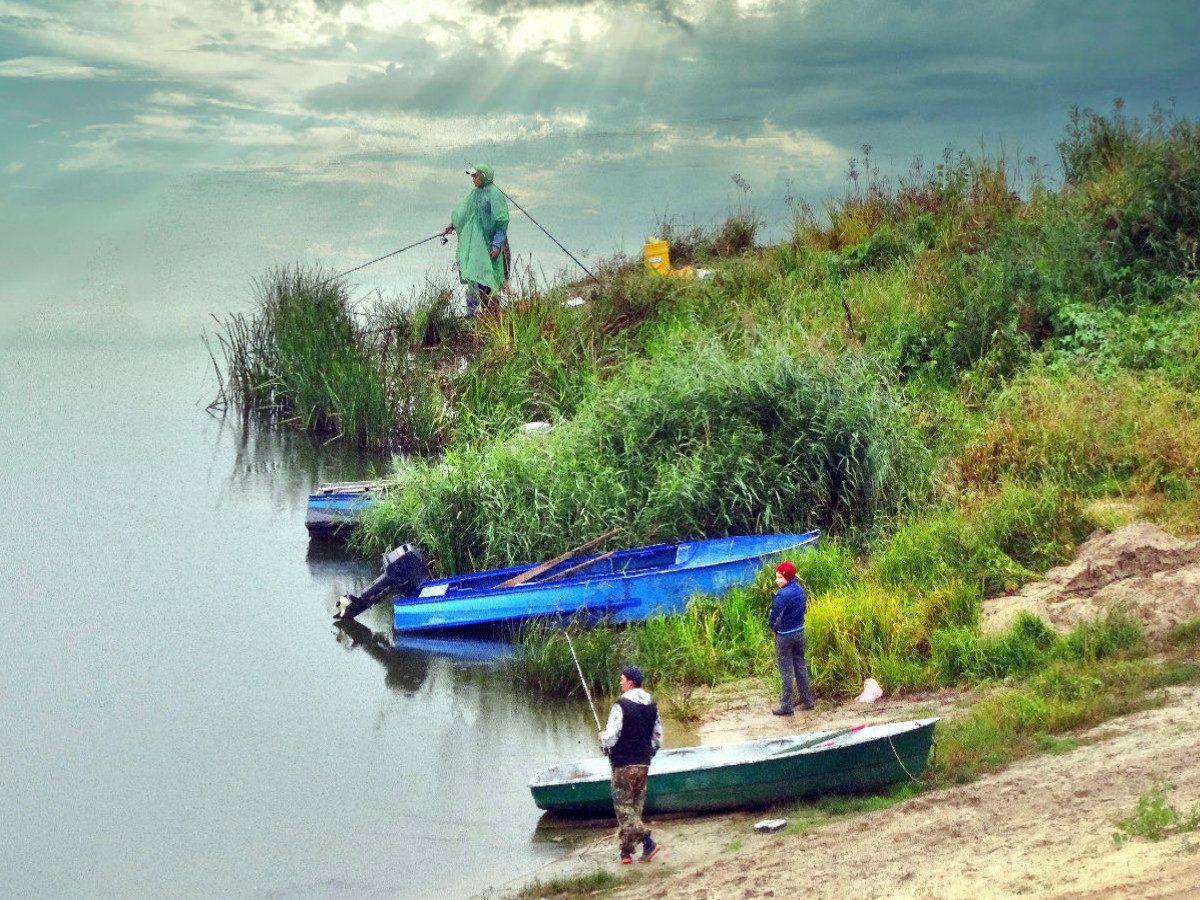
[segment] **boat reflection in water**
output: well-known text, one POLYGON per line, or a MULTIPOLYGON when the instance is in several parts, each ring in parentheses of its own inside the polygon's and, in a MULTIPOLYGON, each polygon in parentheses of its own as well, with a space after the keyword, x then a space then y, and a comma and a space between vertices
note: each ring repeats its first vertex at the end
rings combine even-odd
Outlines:
POLYGON ((369 627, 354 619, 339 619, 334 622, 336 638, 347 650, 360 650, 378 662, 385 670, 385 682, 389 688, 408 694, 416 693, 425 683, 429 673, 431 659, 438 658, 466 666, 489 666, 499 663, 514 653, 514 646, 508 643, 477 638, 455 637, 419 637, 372 631, 369 627))

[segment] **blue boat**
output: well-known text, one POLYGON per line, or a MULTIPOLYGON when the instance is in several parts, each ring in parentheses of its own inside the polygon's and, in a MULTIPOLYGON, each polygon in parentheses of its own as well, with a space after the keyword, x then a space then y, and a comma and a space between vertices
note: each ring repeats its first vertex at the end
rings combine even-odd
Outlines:
POLYGON ((527 565, 422 582, 414 593, 394 600, 394 631, 401 632, 457 629, 518 623, 531 618, 581 618, 621 623, 641 620, 656 612, 669 613, 681 611, 693 594, 724 595, 730 588, 751 583, 766 561, 783 553, 813 549, 818 543, 819 531, 802 534, 760 535, 689 541, 555 560, 553 564, 527 565))
POLYGON ((344 540, 363 513, 380 499, 386 492, 386 485, 379 482, 347 482, 321 485, 315 493, 309 495, 307 502, 305 524, 311 538, 319 540, 344 540))

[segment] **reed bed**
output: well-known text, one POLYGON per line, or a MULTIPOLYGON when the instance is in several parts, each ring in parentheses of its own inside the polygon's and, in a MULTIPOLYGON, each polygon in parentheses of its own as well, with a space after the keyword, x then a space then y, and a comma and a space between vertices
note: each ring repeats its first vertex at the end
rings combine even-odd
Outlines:
POLYGON ((492 444, 452 451, 439 461, 410 460, 398 468, 395 488, 363 525, 364 545, 374 550, 416 537, 428 546, 446 573, 548 558, 616 524, 626 545, 688 537, 867 526, 882 511, 896 507, 907 477, 904 461, 921 455, 908 433, 895 425, 896 403, 867 362, 849 358, 840 367, 821 360, 800 360, 766 349, 732 361, 720 347, 687 348, 605 385, 575 417, 541 440, 516 435, 492 444))

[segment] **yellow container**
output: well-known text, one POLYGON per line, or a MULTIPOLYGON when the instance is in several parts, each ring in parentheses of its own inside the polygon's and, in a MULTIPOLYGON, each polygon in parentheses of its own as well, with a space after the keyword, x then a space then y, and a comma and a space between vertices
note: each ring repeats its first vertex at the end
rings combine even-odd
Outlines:
POLYGON ((648 269, 667 275, 671 274, 668 245, 667 241, 648 241, 644 246, 644 252, 645 264, 648 269))

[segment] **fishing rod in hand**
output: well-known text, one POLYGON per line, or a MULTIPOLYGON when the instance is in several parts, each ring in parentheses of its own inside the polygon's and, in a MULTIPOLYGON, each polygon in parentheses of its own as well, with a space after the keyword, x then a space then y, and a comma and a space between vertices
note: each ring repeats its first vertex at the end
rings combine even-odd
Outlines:
POLYGON ((323 286, 328 283, 342 278, 352 273, 416 247, 438 238, 444 237, 443 231, 439 231, 433 235, 413 243, 355 267, 330 277, 321 282, 318 287, 323 286))
MULTIPOLYGON (((444 231, 440 231, 435 234, 362 264, 328 278, 321 282, 317 287, 321 287, 330 282, 338 280, 350 274, 433 240, 441 238, 444 245, 446 241, 444 231)), ((557 246, 570 258, 594 281, 599 283, 599 279, 592 273, 552 235, 509 195, 496 185, 501 194, 532 222, 557 246)))
POLYGON ((565 635, 578 671, 587 699, 597 726, 598 730, 603 731, 603 727, 601 724, 592 699, 589 688, 574 647, 569 632, 564 629, 564 635, 565 635))

